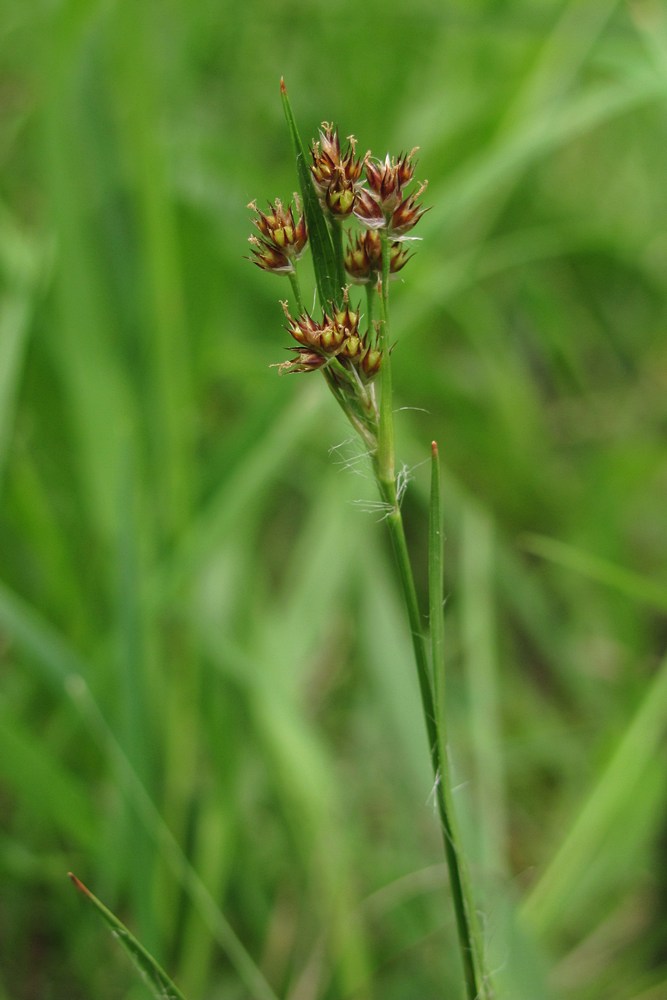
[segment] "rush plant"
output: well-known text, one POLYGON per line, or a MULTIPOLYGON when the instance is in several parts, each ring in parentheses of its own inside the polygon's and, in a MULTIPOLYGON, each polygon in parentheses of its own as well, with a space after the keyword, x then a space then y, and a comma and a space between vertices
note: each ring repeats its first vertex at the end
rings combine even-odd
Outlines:
POLYGON ((287 331, 297 345, 291 348, 292 357, 277 367, 282 374, 320 372, 343 412, 360 437, 377 484, 383 517, 390 535, 409 624, 434 781, 434 791, 448 869, 467 1000, 489 1000, 493 990, 484 967, 482 942, 452 802, 445 709, 441 515, 437 443, 431 447, 431 491, 429 541, 429 628, 424 629, 401 512, 403 481, 396 468, 391 372, 393 336, 390 325, 390 288, 392 276, 403 269, 410 259, 414 230, 426 210, 421 201, 427 185, 416 180, 415 149, 406 154, 378 159, 371 154, 357 155, 357 140, 351 135, 343 145, 337 128, 325 121, 316 140, 306 149, 300 137, 285 86, 281 80, 281 94, 294 149, 301 194, 288 209, 278 199, 264 212, 251 202, 259 235, 250 236, 253 261, 262 269, 289 277, 294 305, 282 301, 287 331), (320 310, 314 315, 305 310, 297 262, 310 245, 320 310), (351 286, 364 286, 364 307, 354 300, 351 286))

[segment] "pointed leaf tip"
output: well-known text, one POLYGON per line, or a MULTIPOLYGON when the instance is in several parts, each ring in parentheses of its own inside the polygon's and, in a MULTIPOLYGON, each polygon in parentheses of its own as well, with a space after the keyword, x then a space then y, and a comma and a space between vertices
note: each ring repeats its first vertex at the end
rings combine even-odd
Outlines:
POLYGON ((87 888, 72 872, 68 872, 67 874, 77 890, 88 897, 91 894, 87 888))
POLYGON ((286 85, 285 84, 284 77, 281 76, 280 83, 280 90, 281 94, 286 95, 287 93, 286 85))

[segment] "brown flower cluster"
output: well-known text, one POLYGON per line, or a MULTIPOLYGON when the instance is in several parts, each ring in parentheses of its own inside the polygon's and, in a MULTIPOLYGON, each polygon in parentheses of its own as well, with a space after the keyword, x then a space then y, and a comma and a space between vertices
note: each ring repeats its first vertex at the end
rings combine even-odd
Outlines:
MULTIPOLYGON (((377 281, 382 271, 382 246, 380 237, 377 229, 368 229, 351 239, 344 257, 345 269, 355 283, 365 284, 377 281)), ((405 265, 412 255, 400 241, 391 241, 390 246, 390 273, 394 274, 399 272, 405 265)))
POLYGON ((321 127, 319 139, 311 145, 311 173, 323 207, 334 219, 343 219, 353 215, 367 231, 351 239, 345 257, 345 267, 352 280, 358 283, 376 282, 382 269, 380 230, 385 230, 391 242, 390 271, 395 274, 404 267, 410 256, 400 245, 424 213, 425 209, 418 202, 426 187, 424 182, 413 191, 415 149, 394 159, 387 156, 384 161, 375 161, 368 152, 363 158, 356 158, 356 138, 348 136, 346 149, 342 151, 338 131, 326 121, 321 127))
POLYGON ((254 201, 247 206, 257 214, 253 221, 262 237, 249 236, 253 262, 262 269, 276 273, 286 273, 295 272, 294 263, 304 251, 307 241, 307 232, 298 195, 294 193, 294 203, 297 215, 296 221, 292 206, 286 209, 278 198, 270 207, 268 213, 261 212, 254 201))
MULTIPOLYGON (((388 245, 390 274, 400 273, 412 255, 407 248, 408 235, 425 212, 419 200, 427 185, 415 183, 415 149, 394 159, 387 155, 383 161, 375 160, 370 153, 357 157, 357 140, 351 135, 342 146, 338 129, 325 121, 310 148, 310 174, 323 211, 330 224, 342 275, 344 267, 353 282, 370 286, 369 291, 380 282, 383 269, 383 246, 388 245), (359 225, 349 237, 346 250, 342 246, 341 223, 354 218, 359 225)), ((380 369, 382 353, 377 347, 378 337, 371 319, 364 334, 359 329, 360 315, 350 307, 346 290, 342 306, 336 307, 330 302, 319 323, 299 305, 300 314, 294 319, 283 302, 289 333, 299 346, 292 348, 294 357, 278 367, 282 372, 302 372, 324 369, 329 381, 352 380, 352 385, 369 382, 380 369)), ((308 235, 298 196, 294 195, 294 206, 285 207, 278 199, 263 213, 253 201, 249 206, 255 213, 254 223, 259 233, 249 238, 253 262, 262 269, 288 275, 300 301, 295 265, 307 244, 308 235)))
POLYGON ((407 191, 414 179, 414 158, 417 148, 395 160, 387 155, 384 162, 374 160, 369 152, 362 158, 356 158, 356 138, 349 135, 346 150, 342 152, 337 129, 325 121, 322 125, 319 138, 311 147, 311 173, 323 206, 334 216, 345 217, 353 214, 365 228, 386 230, 391 239, 400 239, 415 226, 426 210, 419 205, 419 199, 426 187, 424 182, 412 194, 407 191))
POLYGON ((349 217, 353 211, 360 182, 364 160, 356 157, 356 140, 354 136, 348 136, 346 149, 342 153, 338 131, 330 124, 324 121, 319 134, 319 140, 313 143, 311 149, 312 162, 311 171, 314 183, 324 207, 334 216, 340 218, 349 217))
POLYGON ((350 308, 346 295, 343 307, 328 314, 324 312, 322 322, 317 322, 306 312, 295 318, 291 316, 287 302, 281 302, 287 322, 286 329, 300 346, 292 349, 295 355, 293 359, 279 366, 280 372, 289 373, 310 371, 330 365, 334 358, 346 368, 353 368, 364 382, 369 381, 378 373, 381 360, 381 352, 371 347, 366 336, 359 330, 360 314, 350 308))
POLYGON ((406 193, 414 178, 414 169, 413 158, 418 148, 414 148, 409 154, 404 154, 396 160, 387 155, 384 162, 375 161, 367 157, 365 163, 365 175, 368 186, 359 191, 355 206, 355 215, 363 225, 371 229, 386 229, 391 237, 399 240, 415 226, 426 210, 419 205, 418 200, 426 188, 426 183, 422 183, 414 193, 406 193))

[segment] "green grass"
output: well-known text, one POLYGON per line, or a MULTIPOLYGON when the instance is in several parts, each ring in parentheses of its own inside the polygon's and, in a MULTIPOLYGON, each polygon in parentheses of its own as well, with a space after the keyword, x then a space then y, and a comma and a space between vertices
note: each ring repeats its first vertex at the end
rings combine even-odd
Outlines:
POLYGON ((418 174, 430 180, 417 253, 392 291, 393 380, 399 457, 415 470, 403 509, 425 600, 429 442, 440 442, 446 527, 445 619, 450 733, 460 815, 499 995, 517 1000, 658 1000, 667 991, 665 878, 665 497, 667 198, 664 180, 667 20, 659 2, 422 3, 388 16, 386 3, 284 4, 26 3, 8 0, 0 43, 0 835, 0 1000, 147 997, 129 963, 66 880, 74 870, 152 952, 189 999, 432 1000, 460 996, 459 973, 407 627, 392 577, 383 524, 354 501, 375 499, 372 481, 345 469, 333 451, 350 433, 320 379, 276 377, 288 341, 278 300, 289 290, 246 263, 250 199, 288 198, 297 183, 277 85, 284 74, 304 141, 325 118, 379 153, 421 147, 418 174))

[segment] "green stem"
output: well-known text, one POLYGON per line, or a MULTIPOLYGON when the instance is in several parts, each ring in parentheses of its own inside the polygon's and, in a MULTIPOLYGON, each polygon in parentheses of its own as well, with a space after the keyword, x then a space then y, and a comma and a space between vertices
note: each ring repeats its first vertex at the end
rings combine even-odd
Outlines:
POLYGON ((381 231, 382 249, 381 314, 380 339, 379 347, 382 352, 382 361, 380 371, 381 393, 377 461, 378 478, 382 492, 393 491, 394 499, 391 503, 395 504, 395 468, 392 394, 393 396, 389 335, 389 313, 388 292, 390 265, 390 249, 386 231, 381 231))
POLYGON ((340 292, 346 286, 346 280, 344 262, 343 235, 343 224, 341 219, 337 217, 332 217, 330 229, 331 230, 336 266, 335 280, 340 292))
MULTIPOLYGON (((383 266, 381 297, 382 312, 381 343, 383 354, 381 372, 381 399, 378 449, 374 465, 380 493, 388 509, 386 518, 409 622, 424 718, 435 785, 434 789, 449 874, 465 983, 467 1000, 490 1000, 490 994, 482 972, 481 941, 475 918, 474 904, 469 885, 455 819, 451 791, 451 779, 447 759, 447 745, 443 714, 435 700, 433 677, 404 529, 394 473, 395 464, 392 401, 391 364, 389 348, 389 305, 388 301, 389 243, 386 234, 382 232, 383 266)), ((443 616, 441 599, 433 623, 436 628, 433 650, 440 669, 442 646, 442 626, 435 623, 443 616)), ((436 559, 432 565, 442 567, 436 559)), ((439 490, 436 497, 439 512, 439 490)))
POLYGON ((469 886, 455 818, 451 793, 451 778, 446 755, 447 748, 445 734, 439 723, 431 681, 429 660, 422 627, 422 622, 400 509, 396 501, 397 494, 381 489, 383 499, 393 507, 386 517, 409 621, 422 705, 435 784, 435 794, 449 876, 467 996, 468 1000, 482 1000, 490 997, 481 972, 481 947, 474 914, 474 905, 469 886))
POLYGON ((293 272, 288 272, 288 275, 296 303, 297 309, 299 314, 303 314, 305 311, 301 294, 300 285, 296 268, 293 272))
POLYGON ((370 280, 365 287, 366 291, 367 313, 366 317, 367 321, 368 336, 372 345, 375 346, 375 333, 373 325, 376 295, 376 286, 374 282, 370 280))

